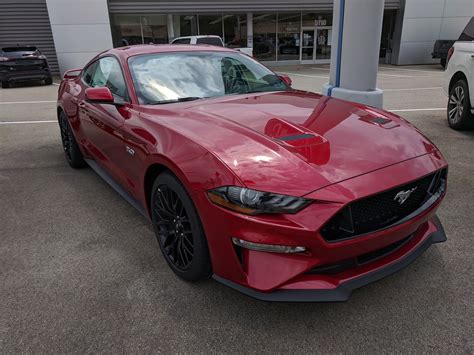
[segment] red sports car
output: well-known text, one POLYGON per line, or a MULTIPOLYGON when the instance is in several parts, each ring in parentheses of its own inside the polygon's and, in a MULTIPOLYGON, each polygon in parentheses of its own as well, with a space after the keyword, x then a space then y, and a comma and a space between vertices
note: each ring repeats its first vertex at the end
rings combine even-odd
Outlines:
POLYGON ((108 50, 95 57, 83 69, 67 72, 60 86, 57 111, 63 146, 68 163, 74 168, 90 166, 125 198, 152 222, 161 251, 171 269, 182 279, 194 281, 209 277, 255 298, 272 301, 342 301, 348 299, 352 290, 395 272, 410 263, 432 244, 447 240, 442 226, 435 213, 446 191, 447 163, 437 148, 412 125, 396 115, 379 109, 293 89, 289 78, 278 75, 248 56, 229 49, 208 46, 140 45, 108 50))

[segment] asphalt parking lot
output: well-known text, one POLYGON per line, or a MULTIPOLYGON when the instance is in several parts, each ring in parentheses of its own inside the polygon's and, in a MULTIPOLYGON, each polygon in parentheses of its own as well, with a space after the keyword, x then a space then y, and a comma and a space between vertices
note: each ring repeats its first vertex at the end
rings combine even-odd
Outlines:
MULTIPOLYGON (((443 72, 439 66, 383 67, 379 68, 378 86, 384 90, 384 107, 406 118, 423 131, 442 150, 450 165, 448 194, 438 213, 448 234, 448 242, 433 246, 410 266, 394 275, 355 291, 348 302, 325 304, 272 304, 253 300, 211 280, 195 284, 180 281, 164 263, 150 224, 90 169, 76 171, 69 168, 63 156, 55 112, 56 86, 25 86, 0 90, 0 353, 37 352, 201 352, 266 353, 281 352, 302 353, 315 352, 336 353, 415 352, 474 353, 474 260, 473 256, 474 132, 459 132, 449 129, 446 120, 446 98, 442 90, 443 72)), ((295 88, 318 91, 328 79, 328 66, 296 66, 274 68, 292 77, 295 88)))

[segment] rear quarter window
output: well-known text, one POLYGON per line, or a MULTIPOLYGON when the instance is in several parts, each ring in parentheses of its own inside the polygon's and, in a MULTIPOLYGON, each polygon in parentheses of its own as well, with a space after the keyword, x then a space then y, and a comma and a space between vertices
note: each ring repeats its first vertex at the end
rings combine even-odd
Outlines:
POLYGON ((82 75, 82 79, 87 85, 91 86, 93 76, 95 72, 97 64, 97 61, 95 61, 95 62, 91 64, 84 70, 82 75))

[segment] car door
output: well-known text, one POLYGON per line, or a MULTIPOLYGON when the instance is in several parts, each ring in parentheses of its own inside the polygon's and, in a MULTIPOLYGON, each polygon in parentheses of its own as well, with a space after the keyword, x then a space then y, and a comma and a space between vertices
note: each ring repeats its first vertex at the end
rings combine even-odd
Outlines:
POLYGON ((83 83, 86 90, 89 87, 108 87, 114 96, 116 104, 104 104, 91 102, 87 101, 83 94, 79 100, 79 116, 86 146, 88 150, 93 156, 96 162, 102 166, 114 179, 123 184, 123 175, 120 169, 120 161, 126 155, 122 132, 125 120, 130 114, 129 95, 124 76, 119 62, 115 57, 107 56, 99 59, 86 68, 83 77, 83 83))

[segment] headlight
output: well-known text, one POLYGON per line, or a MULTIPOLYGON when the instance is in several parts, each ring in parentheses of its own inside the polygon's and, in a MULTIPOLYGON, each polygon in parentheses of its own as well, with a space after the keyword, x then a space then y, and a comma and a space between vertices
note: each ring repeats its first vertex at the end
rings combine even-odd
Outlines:
POLYGON ((208 191, 208 196, 210 200, 216 204, 229 209, 246 214, 252 215, 266 213, 282 213, 293 214, 298 212, 313 201, 303 198, 277 194, 253 190, 246 188, 234 186, 224 186, 208 191))

